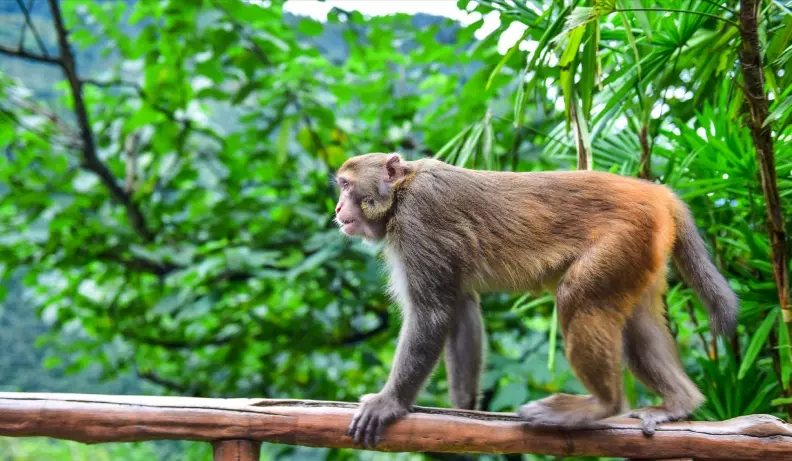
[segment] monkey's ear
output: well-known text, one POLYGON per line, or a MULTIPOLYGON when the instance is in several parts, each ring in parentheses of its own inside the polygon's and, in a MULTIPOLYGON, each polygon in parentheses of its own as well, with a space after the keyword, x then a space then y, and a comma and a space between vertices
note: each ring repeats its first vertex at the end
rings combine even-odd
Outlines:
POLYGON ((388 182, 393 182, 403 177, 405 172, 405 166, 402 162, 399 154, 394 153, 388 155, 385 164, 385 168, 386 172, 385 181, 388 182))

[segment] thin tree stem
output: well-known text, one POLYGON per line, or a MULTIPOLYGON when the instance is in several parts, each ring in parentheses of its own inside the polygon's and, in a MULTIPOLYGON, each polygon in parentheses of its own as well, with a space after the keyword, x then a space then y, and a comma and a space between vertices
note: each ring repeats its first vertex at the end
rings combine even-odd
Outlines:
MULTIPOLYGON (((792 304, 790 300, 788 249, 784 218, 777 182, 771 124, 765 124, 769 111, 764 81, 762 55, 758 29, 758 15, 761 1, 753 0, 740 0, 740 30, 742 41, 739 53, 744 82, 743 91, 749 110, 748 124, 755 149, 759 175, 766 204, 768 227, 767 231, 771 247, 770 255, 784 327, 792 330, 792 304)), ((777 339, 771 334, 769 344, 776 373, 781 381, 777 339)), ((787 417, 792 419, 792 405, 786 405, 787 417)), ((791 395, 788 390, 785 395, 791 395)))

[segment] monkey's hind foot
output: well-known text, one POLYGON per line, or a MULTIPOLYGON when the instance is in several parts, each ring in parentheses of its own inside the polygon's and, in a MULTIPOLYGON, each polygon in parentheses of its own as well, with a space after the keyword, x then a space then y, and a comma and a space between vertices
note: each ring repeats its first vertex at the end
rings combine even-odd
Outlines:
POLYGON ((556 426, 570 428, 581 426, 600 419, 615 415, 619 409, 610 410, 601 405, 595 397, 587 395, 574 395, 558 393, 540 400, 530 402, 522 406, 517 412, 518 416, 531 426, 556 426))
POLYGON ((688 419, 690 415, 688 412, 680 410, 672 410, 659 406, 653 406, 644 408, 636 409, 626 414, 631 418, 636 418, 641 420, 641 428, 645 435, 650 436, 654 434, 657 425, 667 422, 679 421, 688 419))

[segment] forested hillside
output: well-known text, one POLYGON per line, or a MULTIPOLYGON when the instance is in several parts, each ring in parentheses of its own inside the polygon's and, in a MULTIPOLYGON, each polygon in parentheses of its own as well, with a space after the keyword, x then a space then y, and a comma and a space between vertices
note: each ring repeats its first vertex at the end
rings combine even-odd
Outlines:
MULTIPOLYGON (((141 384, 136 376, 127 374, 121 383, 105 385, 98 371, 78 375, 64 374, 62 368, 42 368, 41 364, 53 365, 61 361, 54 357, 47 361, 44 349, 31 348, 41 334, 47 331, 46 324, 35 316, 30 307, 30 300, 25 300, 21 280, 14 280, 5 288, 10 292, 2 306, 0 321, 7 333, 0 338, 0 345, 15 352, 6 356, 0 370, 14 370, 0 373, 0 390, 22 390, 30 392, 62 392, 79 389, 83 392, 108 393, 141 393, 141 384)), ((10 77, 20 79, 35 99, 51 104, 56 102, 58 93, 54 88, 62 79, 62 72, 54 67, 23 59, 0 59, 0 70, 10 77)), ((349 56, 348 44, 343 37, 342 25, 328 23, 318 36, 302 36, 300 40, 307 46, 315 48, 330 62, 341 63, 349 56)), ((101 45, 96 44, 86 47, 78 47, 75 51, 81 74, 87 78, 101 78, 106 70, 118 64, 120 57, 115 53, 100 53, 101 45)), ((1 2, 0 7, 0 43, 14 43, 18 40, 26 18, 14 2, 1 2)), ((49 53, 57 55, 58 47, 50 9, 45 2, 34 2, 30 12, 33 23, 49 53)), ((420 14, 411 17, 410 22, 416 29, 447 22, 444 18, 420 14)), ((447 24, 436 33, 437 42, 445 44, 454 44, 457 25, 447 24)), ((221 112, 211 119, 231 131, 239 125, 221 112)), ((140 32, 146 21, 133 25, 123 21, 121 31, 125 34, 134 35, 140 32)), ((290 27, 297 27, 300 17, 285 13, 284 22, 290 27)), ((37 47, 36 37, 29 33, 24 34, 26 47, 37 47)), ((408 40, 400 48, 406 53, 417 45, 408 40)), ((63 110, 61 115, 67 119, 74 117, 72 112, 63 110)), ((127 78, 133 80, 141 75, 132 71, 127 78)), ((134 0, 126 0, 125 4, 129 7, 134 5, 134 0)))

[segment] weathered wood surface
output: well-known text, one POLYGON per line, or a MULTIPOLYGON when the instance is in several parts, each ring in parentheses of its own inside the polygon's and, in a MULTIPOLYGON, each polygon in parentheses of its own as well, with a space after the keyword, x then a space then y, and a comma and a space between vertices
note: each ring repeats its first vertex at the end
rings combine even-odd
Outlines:
POLYGON ((257 441, 247 440, 221 440, 213 442, 213 461, 258 461, 260 458, 260 453, 261 443, 257 441))
MULTIPOLYGON (((88 443, 141 441, 166 439, 210 441, 227 440, 247 440, 309 446, 347 448, 353 446, 345 431, 357 406, 353 403, 289 400, 249 399, 211 399, 171 397, 116 396, 65 394, 0 393, 0 436, 26 437, 42 436, 88 443)), ((768 415, 754 415, 721 422, 679 422, 660 425, 653 437, 644 436, 636 420, 612 418, 577 430, 528 429, 512 414, 439 409, 416 407, 416 411, 388 428, 378 449, 383 451, 497 453, 530 453, 569 456, 579 455, 658 459, 691 458, 698 460, 792 460, 792 427, 779 419, 768 415)))

